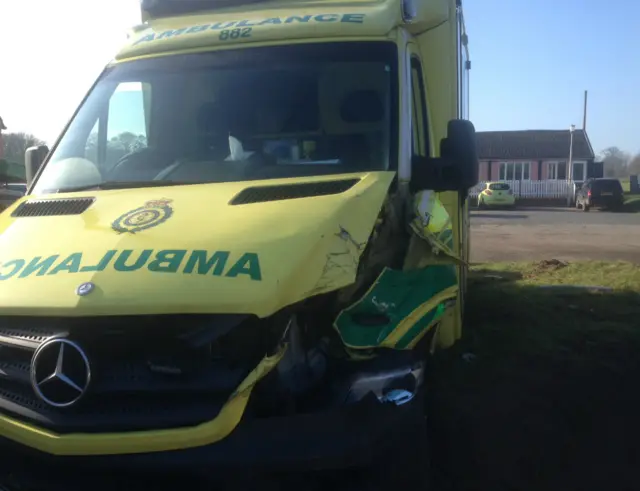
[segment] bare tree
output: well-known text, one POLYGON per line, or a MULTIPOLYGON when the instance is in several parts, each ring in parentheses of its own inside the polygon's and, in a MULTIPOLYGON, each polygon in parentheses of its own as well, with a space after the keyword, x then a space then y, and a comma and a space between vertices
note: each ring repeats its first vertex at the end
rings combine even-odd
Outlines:
POLYGON ((636 154, 630 161, 627 166, 628 174, 631 175, 640 175, 640 154, 636 154))
POLYGON ((42 145, 46 144, 42 140, 31 134, 20 132, 18 133, 9 133, 3 134, 4 150, 4 158, 7 162, 14 163, 24 166, 24 158, 26 149, 32 146, 42 145))
POLYGON ((618 148, 618 147, 613 146, 605 149, 601 152, 601 154, 604 164, 604 171, 605 177, 614 177, 619 178, 629 176, 628 164, 631 159, 629 155, 618 148))

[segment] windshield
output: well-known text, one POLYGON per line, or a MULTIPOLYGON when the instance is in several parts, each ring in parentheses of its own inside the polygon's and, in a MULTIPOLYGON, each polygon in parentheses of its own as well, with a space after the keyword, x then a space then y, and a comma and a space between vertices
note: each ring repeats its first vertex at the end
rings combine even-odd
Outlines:
POLYGON ((396 49, 394 44, 385 42, 330 43, 234 50, 211 53, 167 56, 118 64, 109 67, 83 103, 53 153, 34 189, 37 194, 113 185, 125 187, 256 180, 386 170, 395 167, 394 156, 396 105, 396 49))
POLYGON ((510 188, 509 184, 505 183, 493 183, 489 184, 489 190, 502 191, 506 191, 510 189, 510 188))

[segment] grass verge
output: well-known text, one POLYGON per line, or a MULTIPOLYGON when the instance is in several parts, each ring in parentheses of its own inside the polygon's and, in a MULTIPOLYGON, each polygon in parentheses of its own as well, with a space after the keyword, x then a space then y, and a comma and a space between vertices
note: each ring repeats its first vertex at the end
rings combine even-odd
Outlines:
POLYGON ((624 211, 637 213, 640 212, 640 195, 627 195, 625 198, 624 208, 623 209, 624 211))
POLYGON ((637 395, 640 376, 640 267, 629 263, 584 262, 568 264, 556 260, 538 263, 486 264, 475 266, 471 274, 464 337, 456 347, 437 356, 432 370, 430 410, 434 445, 439 451, 433 456, 440 490, 503 490, 608 489, 615 475, 616 489, 634 489, 635 469, 640 463, 637 437, 640 433, 640 399, 637 395), (540 285, 568 285, 573 284, 609 287, 610 291, 564 288, 540 288, 540 285))

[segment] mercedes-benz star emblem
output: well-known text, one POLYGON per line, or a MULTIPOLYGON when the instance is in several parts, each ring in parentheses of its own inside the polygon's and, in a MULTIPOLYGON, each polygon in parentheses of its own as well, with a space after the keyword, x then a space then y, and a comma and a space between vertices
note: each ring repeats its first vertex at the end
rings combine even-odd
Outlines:
POLYGON ((85 296, 91 293, 95 288, 95 284, 94 284, 90 282, 85 282, 87 283, 83 283, 77 287, 76 292, 78 296, 85 296))
POLYGON ((55 338, 47 341, 38 347, 31 360, 30 373, 31 384, 37 396, 46 403, 52 406, 61 408, 73 405, 87 392, 91 379, 91 369, 88 357, 79 345, 69 340, 60 338, 55 338))

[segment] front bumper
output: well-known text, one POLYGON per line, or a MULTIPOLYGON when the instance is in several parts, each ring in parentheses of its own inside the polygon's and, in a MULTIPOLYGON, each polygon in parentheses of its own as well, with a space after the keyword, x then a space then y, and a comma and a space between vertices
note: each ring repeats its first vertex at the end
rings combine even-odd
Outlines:
MULTIPOLYGON (((55 456, 30 449, 5 439, 0 439, 0 476, 13 475, 13 482, 22 483, 42 479, 48 491, 87 489, 87 480, 94 483, 109 476, 132 472, 157 478, 163 473, 209 474, 223 476, 247 469, 258 472, 318 471, 328 469, 338 469, 369 464, 382 449, 387 447, 394 434, 424 417, 424 409, 421 396, 399 406, 392 403, 381 403, 375 396, 371 395, 359 402, 335 411, 288 417, 246 420, 241 422, 228 437, 214 444, 184 450, 152 453, 103 456, 55 456)), ((0 479, 0 488, 4 485, 11 489, 10 485, 0 479)))
MULTIPOLYGON (((366 361, 333 363, 326 377, 331 383, 323 384, 311 394, 313 400, 320 399, 321 405, 306 400, 294 411, 278 406, 275 413, 265 406, 265 395, 277 394, 281 381, 275 370, 285 352, 283 345, 277 353, 263 359, 232 393, 215 419, 201 424, 185 425, 169 429, 123 431, 112 433, 84 431, 57 434, 26 422, 0 414, 0 489, 7 485, 2 478, 9 473, 19 475, 17 482, 31 478, 44 479, 46 484, 35 489, 56 490, 47 483, 77 479, 80 473, 88 473, 90 482, 121 471, 157 475, 161 472, 226 473, 233 469, 254 469, 268 471, 315 470, 344 468, 368 463, 402 429, 424 418, 422 399, 424 361, 418 351, 386 351, 384 355, 366 361), (404 391, 413 394, 413 398, 397 396, 404 391)), ((70 489, 65 483, 60 489, 70 489)))
POLYGON ((489 200, 485 199, 484 204, 488 207, 500 207, 513 206, 516 202, 515 198, 506 198, 502 199, 495 199, 489 200))

